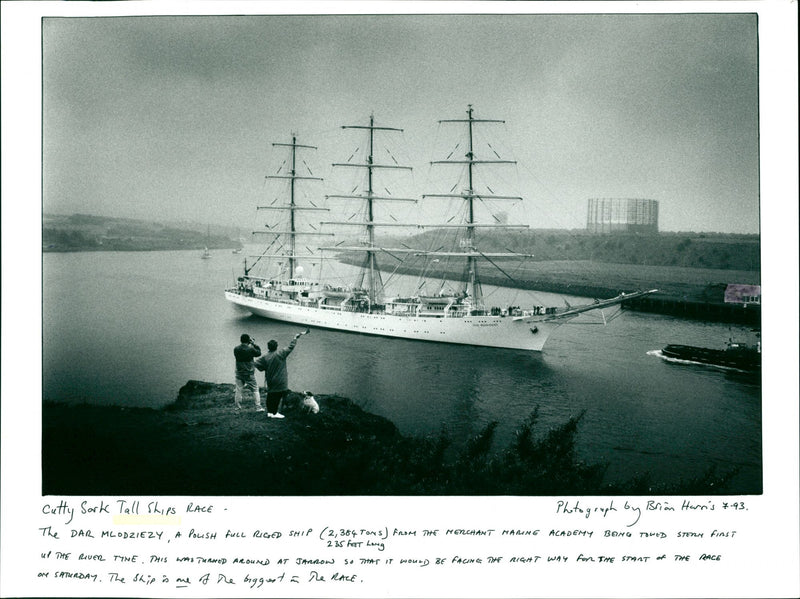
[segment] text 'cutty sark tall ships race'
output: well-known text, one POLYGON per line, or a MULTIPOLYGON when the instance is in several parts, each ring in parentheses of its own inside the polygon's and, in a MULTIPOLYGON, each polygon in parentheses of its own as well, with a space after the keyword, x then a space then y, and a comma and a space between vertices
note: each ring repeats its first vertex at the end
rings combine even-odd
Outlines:
POLYGON ((514 252, 484 252, 477 246, 478 232, 487 229, 526 229, 528 225, 508 224, 495 216, 490 224, 478 208, 497 202, 520 202, 522 197, 496 194, 487 186, 477 188, 478 176, 485 168, 516 164, 502 159, 490 145, 486 157, 476 154, 476 129, 504 122, 499 120, 476 118, 470 105, 465 118, 444 120, 439 123, 460 126, 466 136, 449 158, 432 162, 432 168, 459 168, 459 182, 447 193, 423 195, 421 199, 394 196, 376 179, 392 170, 409 170, 387 152, 390 159, 382 162, 376 157, 377 139, 403 130, 375 124, 374 116, 364 125, 345 125, 341 129, 357 129, 366 139, 365 158, 334 164, 335 168, 355 169, 363 176, 351 193, 324 196, 324 202, 299 193, 298 186, 318 184, 323 179, 313 176, 301 154, 317 148, 300 143, 294 135, 290 142, 272 144, 289 155, 277 173, 266 179, 285 183, 283 194, 269 205, 257 207, 269 217, 263 228, 253 232, 266 241, 261 252, 245 258, 244 273, 225 293, 227 299, 258 316, 297 324, 374 335, 457 344, 539 351, 556 328, 586 312, 606 308, 654 291, 639 291, 579 306, 492 306, 483 296, 478 267, 489 265, 510 278, 504 266, 533 256, 514 252), (443 202, 454 212, 435 225, 399 222, 385 210, 387 206, 420 202, 443 202), (413 227, 432 231, 427 242, 439 235, 432 248, 412 247, 401 241, 385 247, 376 233, 384 227, 413 227), (414 293, 391 295, 391 280, 384 282, 382 274, 403 264, 413 263, 423 275, 414 293), (357 275, 349 282, 324 277, 327 263, 353 256, 360 256, 357 275), (356 203, 358 208, 351 218, 337 221, 323 219, 336 203, 356 203), (339 241, 327 227, 349 231, 339 241), (459 260, 464 269, 449 269, 445 279, 441 272, 459 260), (425 281, 435 281, 435 291, 427 292, 425 281), (464 274, 461 281, 452 280, 457 270, 464 274), (378 259, 395 262, 395 266, 380 264, 378 259))

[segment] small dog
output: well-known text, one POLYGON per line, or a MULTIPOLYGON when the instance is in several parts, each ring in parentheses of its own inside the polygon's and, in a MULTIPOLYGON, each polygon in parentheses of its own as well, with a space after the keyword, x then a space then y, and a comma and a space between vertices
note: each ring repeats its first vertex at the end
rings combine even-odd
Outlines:
POLYGON ((306 391, 305 390, 302 405, 303 412, 315 414, 319 413, 319 406, 313 395, 311 391, 306 391))

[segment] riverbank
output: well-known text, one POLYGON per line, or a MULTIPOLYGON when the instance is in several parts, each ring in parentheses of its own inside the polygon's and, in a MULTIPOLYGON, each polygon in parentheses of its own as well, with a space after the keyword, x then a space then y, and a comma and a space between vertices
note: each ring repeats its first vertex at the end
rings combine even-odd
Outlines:
MULTIPOLYGON (((724 303, 725 290, 728 284, 760 285, 760 271, 699 268, 675 266, 611 263, 586 260, 552 260, 530 262, 513 269, 513 280, 489 267, 480 274, 482 284, 583 297, 606 299, 625 292, 658 288, 658 293, 623 303, 625 309, 669 315, 691 319, 740 324, 753 327, 760 326, 761 314, 759 303, 751 305, 724 303)), ((382 272, 416 276, 421 275, 422 267, 415 265, 390 265, 384 257, 378 262, 382 272)), ((459 280, 460 272, 453 268, 445 270, 451 280, 459 280)), ((360 263, 351 256, 342 255, 340 261, 355 265, 360 263)))
POLYGON ((134 219, 75 214, 69 216, 45 214, 42 220, 42 252, 135 251, 162 251, 216 249, 233 249, 242 247, 236 231, 230 227, 203 225, 196 223, 163 223, 134 219))
POLYGON ((155 409, 45 403, 43 409, 43 490, 44 494, 127 495, 236 495, 333 494, 346 493, 351 473, 340 471, 330 456, 339 452, 380 444, 390 444, 400 438, 397 428, 387 420, 365 412, 346 398, 335 396, 317 396, 322 412, 316 415, 302 413, 299 405, 300 395, 291 393, 282 409, 286 419, 268 419, 265 412, 256 412, 252 401, 245 400, 241 411, 234 410, 233 385, 190 381, 180 389, 176 401, 160 410, 155 409))
POLYGON ((659 494, 724 493, 727 476, 673 483, 655 483, 644 477, 619 486, 604 483, 605 465, 583 463, 574 449, 582 414, 549 431, 538 431, 535 413, 520 425, 519 435, 506 451, 496 452, 492 446, 494 423, 463 448, 452 448, 445 435, 425 440, 402 436, 392 422, 361 409, 347 398, 331 395, 316 395, 321 411, 317 414, 303 412, 301 394, 291 393, 282 409, 286 419, 270 419, 247 401, 242 412, 233 410, 233 385, 190 381, 181 389, 175 402, 162 409, 75 405, 47 402, 43 405, 42 452, 43 494, 72 495, 512 495, 659 494))

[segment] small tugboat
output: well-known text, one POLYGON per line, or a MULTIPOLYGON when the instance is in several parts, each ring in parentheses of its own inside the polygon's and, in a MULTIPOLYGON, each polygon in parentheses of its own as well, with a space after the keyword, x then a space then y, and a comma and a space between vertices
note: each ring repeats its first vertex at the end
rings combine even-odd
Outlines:
POLYGON ((760 342, 754 345, 729 340, 725 349, 715 349, 673 344, 667 345, 664 349, 649 352, 671 362, 708 365, 726 369, 730 369, 748 372, 759 372, 761 368, 761 353, 760 342))

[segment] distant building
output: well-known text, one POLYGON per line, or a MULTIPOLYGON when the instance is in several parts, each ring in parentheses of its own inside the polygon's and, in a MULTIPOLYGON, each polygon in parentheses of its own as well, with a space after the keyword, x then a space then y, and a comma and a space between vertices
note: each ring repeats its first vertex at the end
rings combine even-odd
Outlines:
POLYGON ((728 284, 725 291, 724 298, 724 303, 761 304, 761 289, 760 285, 735 284, 728 284))
POLYGON ((658 201, 650 199, 628 198, 590 198, 588 201, 587 232, 599 234, 627 233, 654 234, 658 232, 658 201))

